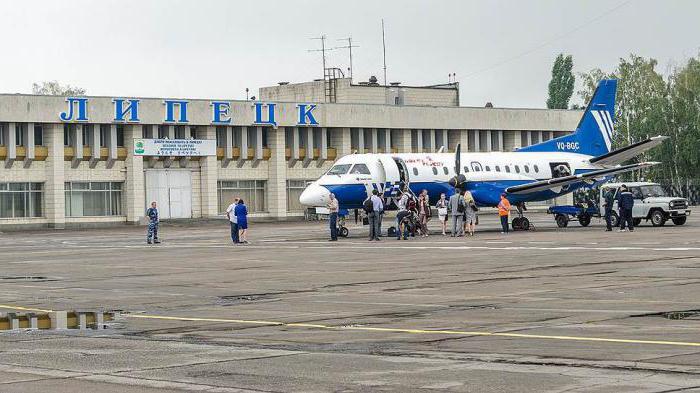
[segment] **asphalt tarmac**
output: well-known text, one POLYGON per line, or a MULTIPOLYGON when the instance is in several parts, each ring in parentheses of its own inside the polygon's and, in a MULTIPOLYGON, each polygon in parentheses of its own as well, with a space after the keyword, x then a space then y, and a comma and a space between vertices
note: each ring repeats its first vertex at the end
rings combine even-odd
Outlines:
POLYGON ((700 390, 700 213, 696 209, 686 225, 655 228, 645 224, 633 232, 606 232, 597 219, 586 229, 573 222, 567 229, 557 229, 550 215, 531 214, 536 230, 500 235, 495 215, 483 215, 477 236, 469 238, 442 237, 435 221, 431 221, 432 236, 401 241, 385 237, 379 242, 367 242, 365 227, 350 225, 350 238, 328 243, 326 221, 250 225, 250 245, 232 246, 225 221, 201 224, 162 224, 162 245, 145 245, 145 227, 119 227, 108 229, 18 232, 0 233, 0 312, 39 310, 120 310, 106 330, 0 331, 0 392, 128 392, 200 391, 211 392, 432 392, 671 392, 700 390))

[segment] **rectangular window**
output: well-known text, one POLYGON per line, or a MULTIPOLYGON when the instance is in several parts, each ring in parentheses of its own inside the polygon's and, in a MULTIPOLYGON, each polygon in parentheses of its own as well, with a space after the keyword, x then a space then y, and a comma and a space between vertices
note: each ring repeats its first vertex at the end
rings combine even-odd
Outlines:
POLYGON ((313 180, 287 180, 286 184, 287 192, 287 212, 303 212, 306 207, 299 202, 299 197, 306 187, 309 184, 313 182, 313 180))
POLYGON ((122 215, 122 183, 118 182, 65 182, 65 213, 67 217, 100 216, 117 216, 122 215))
POLYGON ((359 148, 359 133, 358 129, 352 128, 351 129, 351 150, 356 152, 359 148))
POLYGON ((43 183, 0 183, 0 218, 42 217, 43 211, 43 183))
POLYGON ((15 130, 16 146, 24 146, 24 130, 26 126, 27 128, 27 124, 19 123, 15 123, 15 130))
POLYGON ((293 144, 293 134, 294 128, 290 127, 285 127, 285 148, 291 149, 293 144))
POLYGON ((96 125, 92 125, 84 124, 81 126, 82 130, 82 137, 83 145, 88 148, 91 144, 92 140, 92 136, 91 127, 98 126, 96 125))
POLYGON ((224 212, 228 206, 232 203, 234 198, 242 198, 247 206, 249 213, 260 212, 267 212, 266 197, 266 188, 267 182, 264 180, 227 180, 217 182, 218 196, 218 206, 220 212, 224 212))
POLYGON ((153 127, 157 127, 158 133, 158 139, 162 139, 169 138, 168 133, 168 127, 170 126, 155 126, 153 127))
POLYGON ((64 141, 64 146, 67 147, 71 147, 73 142, 72 127, 74 127, 74 125, 66 124, 63 125, 64 141))
POLYGON ((4 146, 5 144, 4 138, 5 140, 4 129, 5 125, 1 124, 0 125, 0 146, 4 146))
POLYGON ((190 134, 188 137, 192 139, 198 139, 197 137, 198 131, 197 127, 191 126, 190 129, 190 134))
POLYGON ((37 146, 43 146, 43 125, 39 124, 35 124, 34 127, 34 144, 37 146))
POLYGON ((121 125, 117 125, 116 128, 116 137, 117 147, 124 147, 124 142, 125 144, 124 137, 124 127, 121 125))
POLYGON ((100 147, 104 148, 108 147, 109 137, 111 125, 96 125, 96 127, 100 127, 99 131, 100 139, 100 147))
POLYGON ((493 130, 490 132, 491 140, 492 151, 496 151, 500 150, 500 132, 496 130, 493 130))
POLYGON ((185 127, 183 126, 175 126, 175 130, 174 131, 175 135, 175 139, 185 139, 185 127))
POLYGON ((269 128, 267 127, 263 127, 262 130, 262 147, 264 148, 268 148, 268 132, 269 128))
POLYGON ((216 144, 218 148, 225 148, 226 143, 225 142, 226 131, 226 127, 221 126, 217 126, 216 129, 216 144))
POLYGON ((256 145, 257 141, 256 139, 257 131, 256 127, 248 127, 247 130, 247 143, 249 148, 254 148, 256 145))

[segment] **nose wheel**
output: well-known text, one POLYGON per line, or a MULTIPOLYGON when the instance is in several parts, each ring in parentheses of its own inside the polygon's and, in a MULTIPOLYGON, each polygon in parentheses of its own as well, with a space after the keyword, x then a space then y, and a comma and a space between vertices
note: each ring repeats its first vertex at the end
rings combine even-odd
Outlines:
POLYGON ((345 226, 346 222, 346 216, 340 216, 338 220, 338 234, 340 237, 347 238, 349 234, 349 229, 345 226))

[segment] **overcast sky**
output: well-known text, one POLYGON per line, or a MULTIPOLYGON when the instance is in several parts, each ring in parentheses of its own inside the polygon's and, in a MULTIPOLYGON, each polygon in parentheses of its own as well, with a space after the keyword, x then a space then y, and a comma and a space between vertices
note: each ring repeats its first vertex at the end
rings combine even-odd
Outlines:
MULTIPOLYGON (((385 19, 388 79, 412 86, 447 82, 449 73, 455 72, 460 83, 462 106, 482 106, 488 100, 501 107, 544 107, 552 61, 560 51, 572 55, 576 73, 598 67, 609 70, 630 53, 657 58, 661 72, 681 63, 700 51, 700 1, 689 0, 509 1, 414 1, 400 0, 348 1, 104 0, 0 0, 0 93, 30 92, 33 81, 53 80, 83 87, 92 95, 244 99, 246 86, 256 95, 257 88, 283 81, 300 82, 322 77, 321 53, 307 51, 321 45, 310 38, 326 34, 330 47, 346 45, 339 39, 351 36, 358 47, 353 50, 355 81, 364 81, 374 74, 382 81, 381 18, 385 19)), ((347 48, 328 52, 328 65, 348 69, 347 48)))

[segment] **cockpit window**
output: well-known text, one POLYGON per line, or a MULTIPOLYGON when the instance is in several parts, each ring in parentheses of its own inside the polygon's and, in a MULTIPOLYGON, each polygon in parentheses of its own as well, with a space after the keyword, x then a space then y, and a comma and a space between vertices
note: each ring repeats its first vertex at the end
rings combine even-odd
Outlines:
POLYGON ((349 170, 351 166, 351 164, 339 164, 341 165, 336 165, 331 168, 328 172, 327 174, 330 175, 342 175, 348 173, 349 170))
POLYGON ((358 174, 369 175, 371 174, 369 168, 364 164, 355 164, 350 172, 352 174, 358 174))

